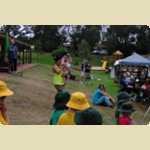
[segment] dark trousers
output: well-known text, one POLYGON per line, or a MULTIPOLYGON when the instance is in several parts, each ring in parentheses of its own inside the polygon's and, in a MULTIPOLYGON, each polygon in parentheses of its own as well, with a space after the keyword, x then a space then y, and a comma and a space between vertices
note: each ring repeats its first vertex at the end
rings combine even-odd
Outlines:
POLYGON ((17 71, 17 59, 11 59, 10 62, 10 71, 12 72, 13 71, 17 71))

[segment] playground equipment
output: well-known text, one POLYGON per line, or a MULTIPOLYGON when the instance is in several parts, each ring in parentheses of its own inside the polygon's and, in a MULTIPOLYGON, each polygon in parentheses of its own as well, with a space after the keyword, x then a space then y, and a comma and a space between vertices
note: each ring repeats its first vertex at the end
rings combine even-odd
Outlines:
POLYGON ((106 69, 108 62, 109 61, 104 60, 106 61, 103 61, 101 68, 106 69))
MULTIPOLYGON (((9 38, 8 34, 4 33, 0 33, 0 71, 3 72, 8 72, 10 68, 8 57, 9 46, 10 36, 9 38)), ((18 40, 14 40, 16 41, 16 44, 18 48, 18 65, 21 64, 30 64, 32 61, 32 54, 31 45, 28 44, 18 40)))
POLYGON ((103 64, 99 67, 94 66, 93 65, 92 70, 101 71, 106 71, 108 63, 108 62, 109 61, 105 60, 101 63, 103 64))

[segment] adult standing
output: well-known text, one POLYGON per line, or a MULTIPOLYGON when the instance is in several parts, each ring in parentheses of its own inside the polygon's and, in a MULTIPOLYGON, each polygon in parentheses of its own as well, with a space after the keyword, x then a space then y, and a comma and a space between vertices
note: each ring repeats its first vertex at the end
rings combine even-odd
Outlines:
POLYGON ((9 54, 8 58, 9 56, 10 70, 12 72, 16 72, 17 70, 17 53, 18 49, 14 38, 12 37, 11 36, 10 42, 11 42, 9 50, 9 54))

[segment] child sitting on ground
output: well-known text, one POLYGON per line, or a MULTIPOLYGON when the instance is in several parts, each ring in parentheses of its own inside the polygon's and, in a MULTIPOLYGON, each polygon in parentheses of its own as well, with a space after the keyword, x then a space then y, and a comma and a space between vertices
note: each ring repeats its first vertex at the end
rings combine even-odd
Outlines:
POLYGON ((114 100, 111 96, 110 97, 106 91, 106 89, 104 85, 102 84, 100 84, 94 93, 92 97, 92 103, 95 105, 101 105, 113 108, 115 104, 114 101, 114 100))
POLYGON ((132 105, 133 104, 128 103, 127 104, 123 104, 121 108, 118 110, 122 113, 121 114, 118 119, 118 125, 133 125, 134 123, 133 119, 131 118, 131 114, 135 111, 132 105))
POLYGON ((74 92, 71 96, 71 97, 67 104, 66 105, 68 108, 68 110, 60 116, 59 120, 58 121, 58 125, 73 125, 77 124, 75 122, 75 116, 76 112, 85 110, 91 107, 90 106, 90 105, 87 98, 85 94, 81 92, 74 92))
POLYGON ((5 100, 8 95, 9 96, 13 95, 13 93, 7 86, 5 82, 1 81, 0 82, 0 124, 7 125, 8 124, 8 120, 6 112, 7 110, 6 111, 5 100))
POLYGON ((93 108, 90 108, 86 109, 87 110, 77 112, 75 116, 75 121, 77 125, 102 125, 103 121, 102 117, 100 113, 100 112, 93 108))
POLYGON ((120 111, 119 110, 122 106, 124 104, 130 102, 131 98, 131 96, 127 93, 125 89, 122 89, 117 96, 117 105, 115 113, 115 117, 117 121, 118 124, 118 119, 120 115, 120 111))

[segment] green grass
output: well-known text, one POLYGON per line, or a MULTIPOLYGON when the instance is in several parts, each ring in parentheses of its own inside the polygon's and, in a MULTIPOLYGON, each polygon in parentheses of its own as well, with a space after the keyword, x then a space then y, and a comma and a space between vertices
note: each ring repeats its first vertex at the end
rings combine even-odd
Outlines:
MULTIPOLYGON (((107 91, 111 96, 116 97, 116 96, 118 92, 119 88, 118 84, 114 83, 115 82, 111 79, 109 74, 101 71, 92 71, 91 76, 94 78, 92 79, 87 81, 82 84, 78 82, 77 83, 73 81, 68 83, 67 87, 71 89, 75 89, 82 90, 84 89, 86 91, 94 92, 94 91, 98 86, 100 84, 104 84, 106 87, 107 91)), ((77 79, 80 79, 80 72, 78 71, 74 71, 74 69, 72 73, 76 75, 77 79)))
MULTIPOLYGON (((34 51, 32 54, 32 59, 33 63, 46 64, 51 65, 49 64, 54 64, 54 61, 52 57, 51 53, 37 52, 34 51)), ((98 56, 91 56, 90 60, 89 60, 91 64, 96 65, 100 65, 100 57, 98 56)), ((77 66, 80 65, 83 59, 78 57, 73 57, 73 64, 77 66)))
POLYGON ((51 65, 54 64, 54 61, 50 53, 46 53, 40 52, 36 53, 38 52, 33 52, 32 57, 33 64, 34 63, 43 64, 47 65, 51 65))
MULTIPOLYGON (((110 79, 110 75, 103 72, 98 71, 94 71, 93 70, 92 75, 94 78, 93 80, 89 80, 89 81, 83 84, 78 83, 74 82, 69 82, 69 84, 67 84, 67 88, 70 89, 74 90, 77 89, 83 91, 89 91, 93 92, 97 87, 100 83, 104 84, 106 87, 111 96, 116 96, 117 93, 119 89, 118 90, 118 85, 117 85, 110 79), (99 79, 101 80, 98 80, 99 79)), ((51 66, 54 64, 54 61, 50 53, 36 53, 34 52, 32 56, 33 62, 33 63, 37 63, 41 65, 42 65, 43 69, 41 70, 40 68, 40 71, 45 72, 42 74, 46 74, 44 76, 44 78, 49 79, 51 80, 50 75, 49 76, 51 66), (46 71, 49 70, 49 72, 46 71)), ((95 56, 91 56, 91 60, 92 65, 100 65, 99 58, 95 56)), ((82 60, 81 58, 75 57, 73 59, 73 63, 75 66, 79 66, 82 60)), ((73 71, 73 75, 74 74, 78 77, 76 78, 80 78, 80 72, 78 71, 73 71)), ((39 68, 34 68, 37 69, 39 68)))
POLYGON ((97 71, 96 73, 96 71, 92 74, 94 74, 96 78, 100 78, 102 80, 98 81, 94 80, 96 81, 94 81, 96 86, 97 85, 100 83, 101 83, 105 85, 107 90, 108 90, 108 94, 109 93, 111 94, 109 95, 116 96, 116 94, 117 94, 119 89, 118 85, 114 83, 114 81, 110 78, 110 74, 103 72, 97 71))

